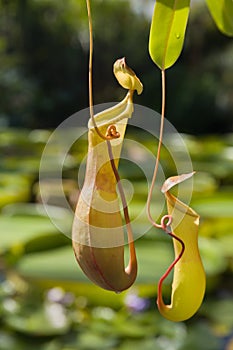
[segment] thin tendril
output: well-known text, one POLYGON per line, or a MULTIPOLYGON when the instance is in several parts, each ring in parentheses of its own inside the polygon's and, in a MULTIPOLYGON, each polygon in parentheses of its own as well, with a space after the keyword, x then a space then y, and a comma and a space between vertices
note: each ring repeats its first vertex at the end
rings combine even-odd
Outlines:
POLYGON ((129 271, 133 268, 132 267, 136 265, 136 255, 133 236, 131 224, 128 209, 127 203, 125 195, 120 178, 119 174, 115 165, 115 162, 113 157, 112 148, 110 142, 111 141, 107 141, 109 156, 112 168, 113 171, 116 179, 119 192, 121 200, 123 207, 124 216, 126 225, 128 240, 130 254, 129 259, 128 269, 129 271))
POLYGON ((110 141, 107 141, 109 156, 112 168, 113 171, 116 179, 118 188, 120 195, 123 207, 124 214, 126 225, 129 230, 128 235, 128 240, 131 241, 133 240, 133 236, 130 223, 130 219, 128 209, 126 198, 124 192, 120 178, 119 174, 115 165, 114 159, 111 146, 110 141))
POLYGON ((122 202, 127 231, 130 250, 130 256, 129 267, 131 267, 132 263, 135 263, 136 259, 135 249, 133 241, 133 236, 128 209, 127 203, 124 192, 121 182, 119 173, 116 167, 113 156, 112 147, 110 141, 112 139, 119 138, 120 136, 119 132, 117 132, 115 125, 110 125, 107 130, 106 135, 103 135, 100 131, 95 121, 94 115, 93 104, 93 93, 92 89, 93 85, 93 78, 92 80, 93 72, 93 30, 92 21, 90 0, 86 0, 88 16, 89 28, 89 37, 90 35, 89 42, 89 101, 90 115, 94 128, 96 132, 101 138, 107 142, 109 157, 111 165, 117 184, 122 202))
POLYGON ((185 249, 185 245, 183 241, 173 233, 166 228, 167 229, 164 229, 165 232, 174 239, 178 241, 181 245, 181 251, 177 257, 171 264, 159 280, 158 285, 157 296, 158 294, 157 302, 162 299, 162 285, 164 281, 168 276, 174 267, 181 258, 183 256, 185 249))
POLYGON ((93 29, 92 20, 91 9, 90 0, 86 0, 87 10, 88 14, 89 32, 89 102, 90 116, 95 130, 99 137, 100 137, 105 140, 109 140, 111 138, 101 133, 97 125, 94 117, 93 100, 93 90, 92 92, 93 84, 93 29))
POLYGON ((165 113, 166 91, 165 72, 164 68, 161 72, 162 84, 162 97, 161 118, 159 140, 157 154, 151 186, 149 192, 147 202, 147 212, 148 218, 154 227, 162 229, 166 233, 181 244, 181 251, 162 276, 159 281, 158 286, 158 291, 157 293, 159 301, 162 297, 162 286, 163 282, 183 255, 185 250, 185 245, 183 241, 167 228, 172 224, 172 215, 164 215, 161 220, 160 224, 156 223, 153 219, 151 213, 151 204, 153 191, 158 171, 160 157, 162 145, 164 125, 165 113))
POLYGON ((164 125, 165 113, 165 70, 161 70, 162 78, 162 100, 161 117, 160 130, 158 147, 156 161, 151 185, 150 187, 148 196, 147 201, 147 215, 149 220, 154 227, 158 228, 162 228, 162 226, 154 221, 151 214, 151 204, 153 191, 155 184, 155 183, 157 176, 160 158, 162 144, 163 136, 164 125))

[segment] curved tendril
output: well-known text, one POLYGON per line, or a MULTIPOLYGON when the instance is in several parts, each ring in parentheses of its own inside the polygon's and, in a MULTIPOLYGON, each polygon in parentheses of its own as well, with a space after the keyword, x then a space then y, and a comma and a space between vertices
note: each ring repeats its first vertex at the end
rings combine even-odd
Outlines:
MULTIPOLYGON (((92 20, 91 9, 90 0, 86 0, 87 10, 88 14, 89 32, 89 104, 90 116, 95 130, 98 135, 98 136, 107 141, 107 140, 115 138, 117 138, 111 134, 107 135, 102 134, 97 125, 95 121, 94 115, 93 102, 93 93, 92 89, 93 85, 93 29, 92 20)), ((115 126, 111 126, 109 127, 113 127, 115 126)), ((117 136, 118 137, 121 135, 117 136)))
MULTIPOLYGON (((121 182, 119 173, 115 165, 110 140, 115 139, 120 137, 120 133, 117 130, 115 125, 110 125, 107 130, 106 135, 102 134, 99 129, 97 125, 94 117, 93 102, 93 90, 92 92, 93 84, 92 78, 93 74, 93 31, 91 9, 90 0, 86 0, 87 9, 89 26, 89 102, 90 116, 95 130, 98 135, 107 142, 109 157, 113 172, 116 179, 123 207, 124 215, 127 229, 128 239, 130 250, 130 257, 129 268, 133 260, 136 260, 135 248, 133 242, 133 235, 131 227, 130 220, 127 203, 124 192, 121 182)), ((129 90, 131 97, 133 94, 133 90, 129 90)))
MULTIPOLYGON (((158 284, 157 299, 157 304, 159 300, 162 300, 162 285, 164 281, 168 276, 172 270, 178 262, 182 257, 184 253, 185 249, 185 244, 182 239, 181 239, 175 235, 175 234, 168 230, 168 225, 166 224, 163 229, 167 234, 176 240, 181 244, 181 251, 177 257, 171 264, 159 280, 158 284)), ((167 217, 171 218, 171 216, 167 215, 162 218, 161 223, 164 218, 167 219, 167 217)))
POLYGON ((127 203, 124 191, 122 185, 120 177, 116 167, 115 164, 113 156, 112 149, 110 142, 111 141, 107 141, 107 142, 109 157, 114 174, 117 182, 117 186, 119 191, 123 207, 124 216, 127 230, 128 240, 130 252, 130 254, 129 269, 134 260, 136 260, 136 256, 135 249, 133 241, 133 236, 130 219, 128 209, 127 203))
POLYGON ((166 232, 167 228, 171 225, 172 221, 172 216, 170 215, 164 215, 161 220, 161 224, 160 225, 162 229, 166 232))
POLYGON ((162 97, 161 120, 160 127, 159 140, 157 154, 152 181, 149 191, 147 202, 147 215, 149 220, 154 227, 161 229, 170 236, 178 241, 181 245, 181 251, 180 253, 171 264, 166 271, 162 276, 159 281, 158 286, 158 296, 157 300, 162 299, 162 286, 163 282, 167 277, 183 255, 185 250, 185 245, 183 241, 168 229, 172 222, 172 215, 164 215, 161 220, 160 224, 156 223, 152 217, 151 212, 151 203, 153 191, 158 171, 160 157, 162 145, 164 127, 165 111, 166 93, 165 95, 166 88, 165 73, 165 69, 161 70, 162 90, 162 97))
POLYGON ((115 125, 110 125, 107 129, 106 135, 105 136, 107 140, 115 139, 120 137, 120 133, 117 130, 115 125))
POLYGON ((164 231, 166 233, 170 236, 178 241, 181 245, 181 251, 179 255, 177 257, 171 264, 166 271, 162 276, 159 281, 158 290, 158 296, 159 294, 159 290, 161 293, 162 284, 176 264, 181 258, 182 257, 185 250, 185 244, 182 239, 181 239, 169 230, 168 227, 170 227, 172 222, 172 216, 170 215, 164 215, 161 220, 161 224, 160 225, 161 227, 164 231))
POLYGON ((157 176, 159 164, 161 150, 163 137, 164 124, 165 114, 165 97, 166 99, 165 92, 165 70, 161 70, 162 84, 162 102, 161 117, 160 130, 158 147, 156 161, 153 174, 152 182, 150 187, 148 196, 147 201, 147 215, 149 220, 154 227, 159 228, 163 228, 160 224, 156 223, 152 217, 151 212, 151 204, 153 191, 155 183, 157 176))

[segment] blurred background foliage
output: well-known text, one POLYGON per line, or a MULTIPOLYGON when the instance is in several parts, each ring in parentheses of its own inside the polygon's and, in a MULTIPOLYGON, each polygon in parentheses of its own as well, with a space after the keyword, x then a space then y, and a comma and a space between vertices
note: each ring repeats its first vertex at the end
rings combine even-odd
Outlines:
MULTIPOLYGON (((201 215, 201 223, 199 244, 207 275, 207 291, 203 305, 191 320, 180 323, 171 323, 160 316, 155 305, 157 281, 173 259, 171 239, 153 229, 136 241, 139 264, 139 273, 135 286, 128 291, 119 295, 104 291, 89 282, 77 266, 69 238, 72 222, 72 212, 60 206, 59 179, 54 178, 54 171, 62 160, 62 151, 56 143, 50 148, 51 154, 40 184, 46 189, 50 216, 55 224, 63 226, 64 236, 52 222, 41 202, 39 187, 39 169, 42 152, 55 127, 73 113, 87 106, 88 33, 85 1, 66 0, 5 0, 0 3, 0 157, 0 350, 29 350, 36 346, 38 350, 110 349, 181 350, 233 350, 233 283, 232 279, 233 261, 233 121, 232 117, 233 89, 233 41, 217 31, 203 2, 194 0, 183 54, 175 66, 167 72, 168 84, 167 117, 181 133, 191 157, 196 172, 191 206, 201 215)), ((99 0, 93 2, 95 51, 94 62, 94 91, 95 103, 119 101, 124 93, 113 77, 112 64, 116 58, 125 56, 144 83, 144 94, 139 97, 135 96, 135 102, 156 110, 160 110, 160 74, 147 55, 150 10, 154 1, 125 1, 99 0)), ((63 165, 63 190, 72 208, 76 204, 78 189, 77 172, 87 151, 87 136, 83 130, 67 130, 63 138, 68 140, 74 133, 83 134, 70 148, 63 165)), ((123 159, 120 169, 122 176, 133 183, 134 195, 129 205, 132 219, 144 208, 148 190, 143 171, 123 159)), ((156 140, 149 133, 141 133, 130 126, 127 136, 155 152, 156 140)), ((167 177, 174 174, 174 164, 165 148, 162 154, 162 165, 167 177)), ((143 233, 149 225, 145 217, 140 219, 135 230, 143 233)), ((165 295, 169 299, 171 275, 165 287, 165 295)), ((126 144, 125 153, 130 160, 133 151, 126 144)), ((171 149, 176 147, 176 138, 169 140, 171 149)), ((151 157, 142 160, 149 166, 151 157)))
MULTIPOLYGON (((35 128, 54 127, 71 114, 87 106, 87 73, 88 37, 85 2, 71 0, 63 1, 3 0, 0 5, 0 48, 1 68, 0 83, 1 95, 0 100, 1 122, 8 125, 35 128)), ((211 18, 204 2, 193 1, 192 9, 183 53, 178 63, 168 71, 168 96, 167 117, 181 132, 196 133, 227 132, 232 129, 233 73, 232 65, 233 49, 233 42, 218 31, 211 18)), ((160 111, 160 74, 153 65, 147 52, 150 14, 144 10, 151 9, 152 1, 143 2, 144 6, 138 1, 133 2, 123 1, 106 1, 93 1, 95 50, 94 61, 94 81, 95 103, 117 101, 122 95, 122 91, 118 86, 112 74, 112 64, 117 58, 125 56, 130 66, 134 68, 145 85, 144 93, 137 102, 160 111)))

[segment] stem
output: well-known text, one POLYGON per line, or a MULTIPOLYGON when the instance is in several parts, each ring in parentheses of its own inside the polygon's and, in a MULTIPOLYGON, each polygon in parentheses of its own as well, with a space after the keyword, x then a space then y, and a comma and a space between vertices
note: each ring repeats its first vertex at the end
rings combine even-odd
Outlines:
POLYGON ((92 73, 93 69, 93 31, 92 20, 91 11, 90 0, 86 0, 88 16, 89 30, 89 101, 90 115, 93 121, 94 117, 93 104, 93 93, 92 89, 93 85, 92 73))
POLYGON ((162 144, 163 136, 164 125, 165 113, 165 92, 166 88, 165 83, 165 70, 161 70, 162 86, 162 99, 161 118, 159 140, 157 154, 152 181, 149 191, 147 202, 147 213, 149 221, 151 222, 154 227, 158 228, 162 228, 161 225, 156 223, 153 219, 151 213, 151 204, 153 191, 155 184, 155 183, 157 176, 160 158, 162 144))
MULTIPOLYGON (((95 130, 99 136, 107 142, 109 157, 112 169, 116 180, 120 195, 123 207, 124 215, 127 231, 130 252, 129 269, 131 269, 132 264, 136 264, 136 254, 133 240, 133 236, 128 209, 127 203, 122 185, 120 180, 120 176, 116 167, 114 160, 112 151, 112 147, 110 141, 111 138, 119 137, 116 130, 112 133, 109 137, 102 134, 97 126, 94 118, 93 101, 93 78, 92 80, 93 72, 93 30, 92 21, 90 0, 86 0, 88 16, 89 28, 89 87, 89 100, 90 116, 95 130)), ((134 93, 130 90, 131 95, 134 93)))
POLYGON ((162 301, 162 285, 164 281, 181 258, 185 250, 185 245, 183 241, 168 229, 168 226, 171 225, 172 219, 172 215, 166 215, 162 217, 160 225, 153 220, 150 209, 151 209, 151 203, 152 195, 157 175, 159 163, 162 144, 164 126, 165 112, 165 106, 166 98, 165 94, 166 90, 165 77, 165 70, 161 70, 162 77, 162 98, 161 119, 160 128, 159 141, 156 160, 152 182, 149 192, 147 203, 147 211, 148 217, 150 221, 154 227, 163 229, 166 233, 176 240, 181 244, 181 251, 168 268, 165 272, 160 279, 158 283, 158 287, 157 296, 158 294, 157 302, 162 301), (166 224, 166 219, 168 221, 166 224))
POLYGON ((108 138, 100 132, 100 131, 96 123, 94 118, 93 99, 93 29, 92 20, 91 9, 90 0, 86 0, 89 28, 89 105, 90 115, 94 128, 96 132, 102 139, 107 140, 108 138))

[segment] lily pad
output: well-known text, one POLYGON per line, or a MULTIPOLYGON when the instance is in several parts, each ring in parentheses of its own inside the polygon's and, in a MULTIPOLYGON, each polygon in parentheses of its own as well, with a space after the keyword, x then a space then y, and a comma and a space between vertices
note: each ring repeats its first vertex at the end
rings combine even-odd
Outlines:
POLYGON ((226 299, 206 301, 207 302, 203 304, 202 309, 202 313, 206 316, 210 318, 215 325, 216 326, 220 329, 224 330, 226 333, 230 333, 233 328, 233 303, 231 298, 226 298, 226 299), (224 326, 224 329, 223 327, 219 326, 224 326))
POLYGON ((217 350, 221 349, 221 346, 219 338, 214 334, 212 330, 208 325, 203 322, 198 322, 200 323, 195 324, 188 328, 188 333, 183 343, 179 348, 181 350, 195 350, 199 349, 204 350, 217 350))
POLYGON ((63 247, 44 252, 36 253, 27 255, 19 261, 17 265, 17 269, 20 273, 26 277, 59 280, 64 280, 87 281, 87 279, 78 266, 77 266, 72 249, 71 244, 67 247, 63 247))
POLYGON ((30 198, 30 190, 31 182, 29 178, 25 176, 20 176, 19 174, 5 173, 1 173, 0 176, 0 193, 1 191, 0 200, 0 208, 1 208, 10 203, 19 202, 25 202, 29 200, 30 198))
POLYGON ((57 230, 47 218, 37 217, 36 218, 32 217, 23 216, 14 218, 1 216, 0 219, 1 230, 0 234, 1 244, 1 249, 2 251, 6 250, 15 246, 23 245, 31 239, 35 239, 34 238, 49 232, 52 233, 57 232, 57 230))
POLYGON ((199 243, 200 251, 203 262, 204 267, 207 274, 207 276, 211 276, 220 274, 221 273, 226 270, 227 266, 227 261, 222 250, 221 251, 222 245, 215 239, 207 239, 202 237, 199 239, 199 243))
MULTIPOLYGON (((0 350, 7 350, 11 349, 18 350, 29 350, 29 347, 25 346, 26 344, 15 334, 1 330, 0 333, 0 350)), ((32 347, 32 344, 31 345, 32 347)))
POLYGON ((231 192, 217 192, 211 196, 199 198, 200 199, 195 199, 192 204, 193 208, 202 216, 208 218, 232 218, 233 216, 233 193, 231 192))
MULTIPOLYGON (((58 229, 51 221, 49 217, 45 215, 45 211, 42 206, 30 204, 21 204, 19 205, 14 205, 7 207, 3 211, 3 215, 0 216, 0 225, 1 229, 0 234, 1 246, 0 251, 5 252, 9 250, 12 252, 21 254, 27 252, 38 251, 56 247, 63 244, 67 244, 68 238, 58 230, 58 229)), ((66 222, 67 227, 67 231, 71 224, 70 216, 68 215, 66 210, 54 207, 50 212, 53 212, 54 218, 57 214, 56 220, 62 220, 63 228, 64 226, 63 222, 66 222)))
POLYGON ((200 226, 200 234, 201 236, 218 238, 219 240, 221 237, 228 236, 232 236, 233 222, 233 218, 211 218, 203 220, 203 221, 200 226))
POLYGON ((232 234, 228 234, 230 235, 223 236, 219 238, 219 241, 222 245, 222 251, 223 251, 225 256, 229 258, 232 258, 233 256, 233 236, 232 234))
MULTIPOLYGON (((71 246, 67 247, 52 250, 48 252, 36 253, 24 257, 18 262, 17 269, 23 276, 38 278, 50 278, 58 280, 72 280, 87 281, 87 279, 76 263, 71 246)), ((135 283, 144 284, 148 283, 154 285, 161 275, 164 272, 171 262, 173 258, 172 251, 172 242, 170 246, 163 242, 162 243, 154 241, 137 242, 137 254, 140 261, 138 276, 135 283)), ((126 262, 128 259, 128 253, 126 250, 126 262)))
POLYGON ((65 311, 64 307, 59 304, 55 303, 46 305, 30 312, 27 310, 20 310, 22 311, 20 315, 14 314, 10 315, 5 318, 5 323, 12 329, 18 332, 35 336, 52 336, 57 335, 66 334, 70 328, 71 324, 71 321, 65 311))
POLYGON ((109 349, 113 349, 117 344, 116 340, 114 338, 110 337, 106 337, 97 333, 95 333, 91 331, 85 331, 87 332, 83 332, 80 334, 78 343, 80 347, 80 349, 96 350, 100 350, 104 349, 108 350, 109 349))

